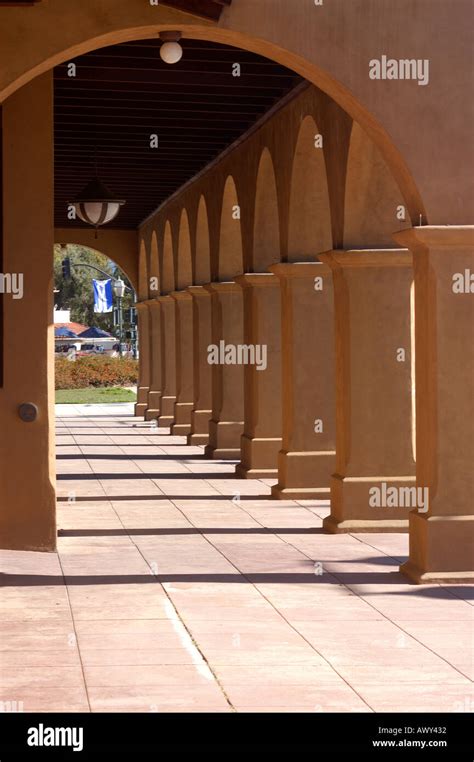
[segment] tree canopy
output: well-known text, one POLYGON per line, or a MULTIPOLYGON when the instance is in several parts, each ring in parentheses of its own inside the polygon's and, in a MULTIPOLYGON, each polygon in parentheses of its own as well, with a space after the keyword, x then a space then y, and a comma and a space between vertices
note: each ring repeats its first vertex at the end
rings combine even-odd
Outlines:
MULTIPOLYGON (((97 267, 109 274, 112 279, 122 278, 127 286, 131 286, 125 274, 114 262, 104 255, 81 245, 69 244, 63 247, 58 244, 54 246, 54 276, 55 288, 59 292, 54 294, 54 301, 57 309, 69 309, 71 313, 71 321, 80 323, 89 326, 96 326, 114 334, 113 313, 102 314, 94 313, 94 303, 92 279, 106 279, 100 273, 88 268, 76 267, 80 262, 97 267), (67 257, 71 260, 71 278, 66 280, 62 276, 62 260, 67 257)), ((123 309, 127 311, 133 303, 133 293, 127 290, 122 302, 123 309)))

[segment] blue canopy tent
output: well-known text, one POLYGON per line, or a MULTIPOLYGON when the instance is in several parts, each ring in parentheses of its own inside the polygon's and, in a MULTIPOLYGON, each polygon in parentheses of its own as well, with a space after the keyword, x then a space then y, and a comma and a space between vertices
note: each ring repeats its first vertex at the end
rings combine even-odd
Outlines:
POLYGON ((84 331, 79 334, 79 338, 84 339, 113 339, 114 337, 109 333, 99 328, 95 327, 90 327, 84 331))
POLYGON ((63 326, 59 326, 61 327, 56 327, 54 332, 55 338, 72 339, 77 339, 78 335, 73 331, 63 326))
POLYGON ((63 353, 67 352, 71 349, 77 350, 81 343, 81 340, 75 332, 65 326, 58 326, 54 328, 55 346, 55 353, 63 353))

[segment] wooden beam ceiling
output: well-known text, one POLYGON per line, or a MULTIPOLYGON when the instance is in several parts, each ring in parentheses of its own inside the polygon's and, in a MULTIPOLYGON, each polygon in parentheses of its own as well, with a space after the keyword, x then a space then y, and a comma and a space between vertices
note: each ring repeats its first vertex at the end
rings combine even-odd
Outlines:
POLYGON ((67 220, 67 202, 74 198, 94 175, 96 162, 99 176, 117 196, 127 201, 114 222, 114 227, 134 229, 160 204, 245 132, 277 102, 302 81, 298 75, 274 62, 247 51, 199 40, 182 40, 184 53, 181 62, 170 67, 159 58, 159 41, 148 39, 96 50, 72 61, 76 66, 76 76, 68 76, 68 62, 56 67, 54 74, 55 134, 55 215, 57 228, 84 224, 67 220), (158 134, 159 148, 150 148, 151 134, 158 134), (240 63, 240 77, 232 75, 234 63, 240 63))

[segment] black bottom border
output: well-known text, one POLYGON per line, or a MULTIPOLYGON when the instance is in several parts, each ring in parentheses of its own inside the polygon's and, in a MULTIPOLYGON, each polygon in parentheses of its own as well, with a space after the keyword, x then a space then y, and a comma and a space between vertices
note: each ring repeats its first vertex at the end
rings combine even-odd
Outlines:
POLYGON ((126 757, 131 754, 204 747, 219 754, 243 747, 250 750, 256 747, 277 748, 284 746, 324 751, 358 752, 373 757, 407 755, 425 758, 473 760, 472 729, 472 715, 461 713, 444 714, 440 713, 233 713, 37 713, 0 713, 0 761, 5 762, 21 758, 42 759, 102 759, 105 754, 126 757), (61 745, 49 746, 52 739, 61 745), (63 740, 72 744, 63 746, 63 740))

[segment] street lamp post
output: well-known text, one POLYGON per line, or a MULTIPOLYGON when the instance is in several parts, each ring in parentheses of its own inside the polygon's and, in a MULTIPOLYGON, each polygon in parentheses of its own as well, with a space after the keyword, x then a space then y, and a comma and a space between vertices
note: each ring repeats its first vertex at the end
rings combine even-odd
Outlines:
MULTIPOLYGON (((117 308, 119 328, 119 357, 121 357, 121 351, 123 339, 123 318, 122 301, 126 290, 130 291, 133 297, 133 301, 137 300, 135 293, 130 287, 125 285, 124 281, 120 277, 113 282, 112 288, 113 293, 117 300, 117 308)), ((91 265, 87 263, 79 262, 72 263, 67 255, 62 262, 62 266, 63 278, 67 280, 71 278, 71 267, 85 267, 96 271, 110 279, 110 274, 94 265, 91 265)), ((134 353, 135 359, 137 352, 137 340, 136 327, 135 325, 134 353)), ((65 252, 68 248, 61 243, 61 247, 65 252)))
POLYGON ((122 358, 123 332, 123 325, 122 300, 124 296, 126 287, 124 281, 120 279, 115 280, 113 284, 113 292, 117 300, 118 321, 119 331, 119 357, 122 358))

